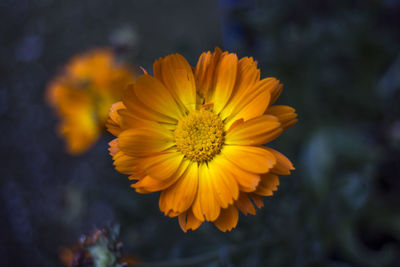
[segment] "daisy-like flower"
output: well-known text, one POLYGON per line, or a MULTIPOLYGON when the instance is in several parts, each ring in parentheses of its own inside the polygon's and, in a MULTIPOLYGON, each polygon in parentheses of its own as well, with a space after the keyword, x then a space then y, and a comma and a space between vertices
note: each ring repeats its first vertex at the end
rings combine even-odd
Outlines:
POLYGON ((134 81, 135 76, 129 67, 117 63, 114 53, 108 49, 98 49, 75 57, 67 64, 63 72, 52 81, 50 82, 46 96, 49 103, 53 106, 60 118, 60 123, 57 130, 66 141, 68 152, 75 155, 80 154, 86 151, 96 142, 100 135, 105 129, 104 125, 107 119, 110 106, 117 101, 121 100, 123 89, 130 83, 134 81))
POLYGON ((172 55, 156 60, 153 66, 154 77, 148 74, 141 75, 136 82, 128 87, 121 100, 112 106, 107 124, 108 130, 117 137, 110 144, 110 153, 119 172, 130 175, 129 179, 137 181, 131 185, 140 193, 149 193, 160 191, 159 208, 166 216, 178 218, 180 226, 185 232, 189 229, 195 230, 205 221, 210 221, 222 231, 230 230, 237 225, 239 209, 245 214, 255 214, 255 205, 260 209, 263 205, 263 197, 272 195, 279 183, 278 175, 287 175, 294 169, 290 161, 278 151, 263 145, 278 137, 282 132, 297 122, 295 110, 289 106, 272 105, 281 93, 282 86, 276 78, 260 79, 260 72, 255 61, 251 58, 246 57, 239 60, 235 54, 221 51, 218 47, 214 52, 203 53, 194 68, 179 54, 172 55))

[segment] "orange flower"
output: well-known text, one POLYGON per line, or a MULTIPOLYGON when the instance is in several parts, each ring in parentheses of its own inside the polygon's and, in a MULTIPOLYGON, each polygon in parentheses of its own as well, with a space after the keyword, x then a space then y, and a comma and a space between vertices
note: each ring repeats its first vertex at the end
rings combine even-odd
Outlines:
POLYGON ((279 184, 278 175, 287 175, 294 169, 290 161, 278 151, 263 145, 275 139, 285 130, 297 122, 295 110, 287 106, 271 106, 281 93, 282 85, 274 78, 260 79, 260 72, 254 59, 246 57, 239 60, 235 54, 224 52, 216 48, 214 53, 208 52, 201 55, 195 68, 191 67, 180 54, 171 55, 156 61, 153 66, 154 76, 146 74, 139 77, 137 81, 127 89, 121 101, 112 106, 107 124, 108 130, 119 137, 110 142, 110 152, 117 170, 128 175, 131 180, 138 180, 132 186, 138 193, 149 193, 160 191, 159 207, 164 214, 171 217, 178 217, 180 226, 184 231, 197 229, 204 221, 210 221, 223 232, 236 227, 238 219, 238 208, 245 214, 255 214, 253 203, 260 209, 263 205, 263 196, 271 196, 279 184))
POLYGON ((53 80, 50 84, 47 90, 47 99, 57 112, 61 120, 58 128, 59 132, 65 139, 67 143, 67 150, 74 155, 82 153, 89 149, 97 140, 103 131, 110 107, 113 103, 121 99, 122 92, 126 85, 134 81, 134 75, 128 67, 115 63, 115 56, 111 50, 105 49, 99 49, 74 57, 66 66, 64 72, 53 80))

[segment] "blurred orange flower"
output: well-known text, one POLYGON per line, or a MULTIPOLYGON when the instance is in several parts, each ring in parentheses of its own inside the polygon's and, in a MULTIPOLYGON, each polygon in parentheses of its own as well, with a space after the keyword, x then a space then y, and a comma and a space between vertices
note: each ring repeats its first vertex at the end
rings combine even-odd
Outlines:
POLYGON ((48 101, 58 113, 60 120, 58 131, 65 139, 68 152, 74 155, 80 154, 88 150, 97 140, 103 131, 110 107, 113 103, 121 99, 122 92, 126 85, 134 81, 135 75, 129 67, 117 63, 114 53, 109 49, 98 49, 74 57, 66 66, 62 74, 58 76, 49 84, 46 97, 48 101))
POLYGON ((204 221, 210 221, 223 232, 236 227, 238 219, 238 208, 245 214, 256 214, 254 204, 260 209, 263 205, 263 196, 271 196, 279 184, 278 175, 288 175, 294 168, 291 162, 283 155, 277 151, 264 145, 278 137, 282 132, 297 122, 297 115, 294 109, 288 106, 272 105, 280 95, 282 86, 276 78, 260 79, 260 72, 255 61, 247 57, 238 60, 236 54, 223 52, 217 47, 214 52, 203 53, 194 68, 179 54, 172 55, 156 60, 153 66, 154 76, 146 74, 139 77, 137 81, 126 90, 121 101, 112 106, 107 124, 108 130, 119 137, 110 142, 110 152, 117 170, 128 175, 131 180, 138 180, 132 186, 138 193, 148 193, 160 191, 159 208, 167 216, 178 217, 180 226, 184 231, 197 229, 204 221))

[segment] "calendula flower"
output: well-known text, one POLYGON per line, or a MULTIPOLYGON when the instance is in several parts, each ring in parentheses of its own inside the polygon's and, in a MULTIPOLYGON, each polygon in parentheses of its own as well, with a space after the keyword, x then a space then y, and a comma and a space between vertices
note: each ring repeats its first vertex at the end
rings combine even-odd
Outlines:
POLYGON ((126 90, 121 101, 112 106, 107 124, 109 132, 119 137, 110 142, 110 152, 117 170, 122 173, 129 174, 129 178, 137 182, 131 185, 140 193, 149 193, 160 191, 159 208, 167 216, 178 217, 180 226, 184 231, 197 229, 204 221, 210 221, 223 232, 236 227, 238 219, 238 208, 245 214, 256 214, 254 204, 260 209, 263 205, 263 197, 272 195, 279 183, 278 175, 287 175, 294 169, 290 161, 278 151, 263 145, 278 137, 283 131, 297 122, 294 108, 273 104, 281 93, 282 86, 276 78, 260 79, 260 72, 255 61, 251 58, 246 57, 239 60, 235 54, 221 51, 217 47, 214 52, 203 53, 193 69, 180 54, 171 55, 156 61, 153 66, 154 76, 144 74, 126 90))
POLYGON ((117 63, 113 52, 108 49, 98 49, 75 57, 67 64, 62 74, 56 77, 49 85, 47 92, 47 99, 57 112, 60 118, 60 123, 58 129, 59 133, 63 136, 66 141, 68 151, 72 154, 79 154, 84 152, 90 148, 97 140, 105 128, 104 126, 107 119, 110 106, 115 102, 121 100, 122 92, 126 85, 133 82, 135 77, 132 71, 126 66, 117 63))

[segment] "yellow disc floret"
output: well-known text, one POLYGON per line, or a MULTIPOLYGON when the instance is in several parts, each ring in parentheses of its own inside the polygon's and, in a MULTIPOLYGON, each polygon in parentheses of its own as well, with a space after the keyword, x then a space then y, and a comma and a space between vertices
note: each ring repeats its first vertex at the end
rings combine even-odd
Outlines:
POLYGON ((188 158, 193 161, 200 162, 211 160, 215 155, 219 153, 223 143, 224 137, 223 124, 218 115, 206 109, 194 111, 187 116, 180 120, 176 128, 174 133, 176 145, 179 151, 183 153, 188 158))

